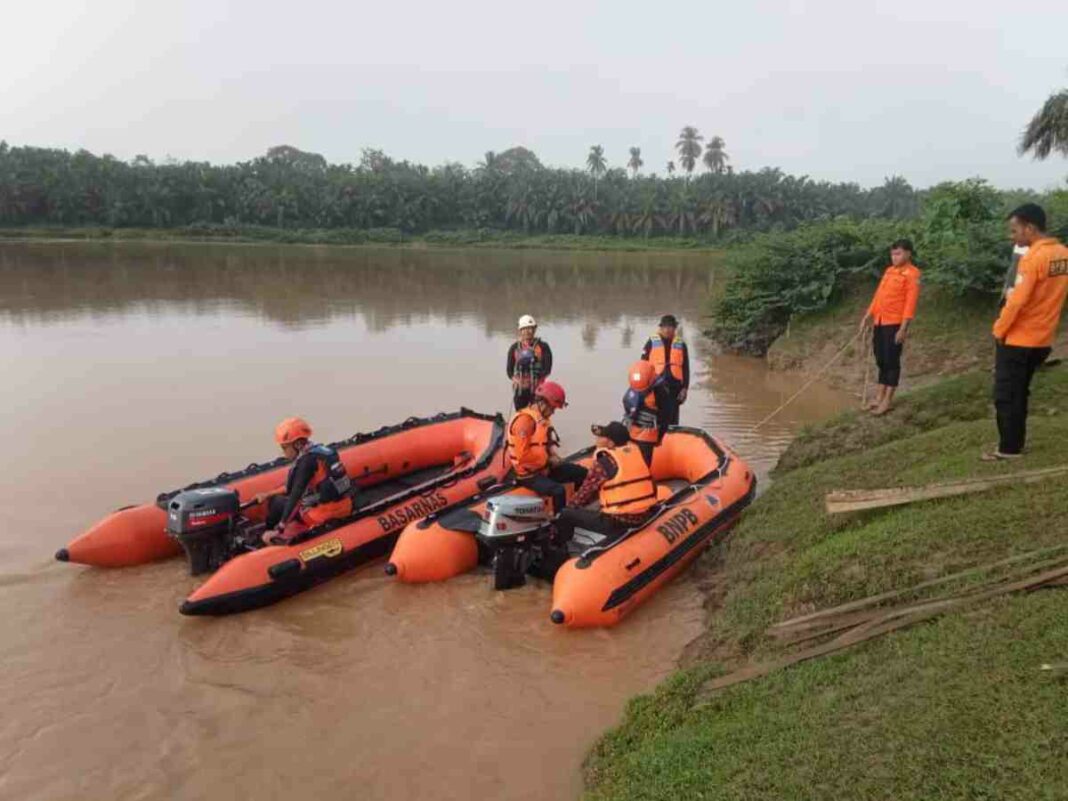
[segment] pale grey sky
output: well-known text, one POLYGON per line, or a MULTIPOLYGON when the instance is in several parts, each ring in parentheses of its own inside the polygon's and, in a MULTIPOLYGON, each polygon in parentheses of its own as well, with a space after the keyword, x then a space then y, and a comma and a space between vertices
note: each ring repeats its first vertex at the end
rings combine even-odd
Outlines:
POLYGON ((245 0, 4 0, 0 57, 0 137, 11 143, 86 149, 131 159, 135 154, 226 162, 249 159, 280 143, 321 153, 332 161, 357 161, 362 147, 380 147, 393 157, 435 165, 448 160, 474 164, 487 151, 523 144, 549 165, 582 166, 590 144, 602 144, 612 165, 623 166, 629 145, 641 146, 647 170, 663 172, 679 129, 687 123, 724 138, 736 169, 778 166, 787 172, 869 185, 899 173, 918 186, 981 174, 1000 186, 1044 187, 1064 183, 1068 161, 1057 156, 1042 164, 1015 155, 1019 130, 1050 93, 1068 82, 1068 1, 1034 0, 1022 4, 984 0, 755 0, 748 2, 652 2, 419 0, 368 2, 245 0))

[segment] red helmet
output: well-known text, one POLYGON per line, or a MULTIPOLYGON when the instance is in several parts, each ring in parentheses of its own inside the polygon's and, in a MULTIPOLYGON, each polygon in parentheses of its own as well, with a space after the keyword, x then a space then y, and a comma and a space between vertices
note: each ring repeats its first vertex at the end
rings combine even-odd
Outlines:
POLYGON ((300 439, 309 439, 312 435, 312 430, 309 424, 303 419, 299 417, 292 417, 284 420, 276 426, 275 433, 276 442, 280 445, 285 445, 290 444, 300 439))
POLYGON ((554 408, 558 409, 567 406, 566 395, 565 391, 562 386, 555 382, 550 381, 546 381, 539 386, 534 393, 536 398, 544 400, 554 408))
POLYGON ((647 390, 653 383, 656 378, 656 370, 649 361, 640 360, 632 364, 629 370, 629 383, 631 388, 640 392, 647 390))

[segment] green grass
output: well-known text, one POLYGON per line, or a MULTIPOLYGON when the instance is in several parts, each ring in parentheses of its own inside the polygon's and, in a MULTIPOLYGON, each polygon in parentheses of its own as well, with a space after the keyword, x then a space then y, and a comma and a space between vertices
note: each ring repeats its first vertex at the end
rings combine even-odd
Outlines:
POLYGON ((723 246, 709 241, 677 237, 639 238, 591 235, 528 235, 517 232, 488 229, 432 231, 418 234, 406 233, 394 228, 360 229, 341 228, 327 229, 294 229, 257 226, 194 225, 171 228, 111 228, 94 226, 74 227, 41 226, 37 227, 0 228, 0 240, 82 240, 210 242, 220 241, 326 245, 386 245, 402 247, 478 247, 528 249, 615 251, 715 250, 723 246))
MULTIPOLYGON (((899 409, 880 422, 850 414, 804 434, 786 455, 769 490, 745 515, 716 569, 728 588, 720 606, 709 612, 706 657, 648 696, 632 701, 621 726, 603 738, 586 763, 590 799, 1068 799, 1068 673, 1040 673, 1041 663, 1068 662, 1068 590, 1051 590, 996 600, 703 698, 700 688, 707 678, 735 666, 714 661, 730 653, 736 662, 777 657, 783 652, 764 632, 768 625, 795 615, 912 584, 1046 546, 1068 544, 1068 499, 1063 479, 888 509, 830 517, 822 509, 823 493, 834 488, 872 488, 995 474, 1068 462, 1068 370, 1053 367, 1035 377, 1028 456, 1020 463, 986 465, 975 457, 996 438, 989 410, 989 374, 965 375, 903 397, 899 409)), ((971 576, 938 591, 954 590, 980 579, 971 576)))

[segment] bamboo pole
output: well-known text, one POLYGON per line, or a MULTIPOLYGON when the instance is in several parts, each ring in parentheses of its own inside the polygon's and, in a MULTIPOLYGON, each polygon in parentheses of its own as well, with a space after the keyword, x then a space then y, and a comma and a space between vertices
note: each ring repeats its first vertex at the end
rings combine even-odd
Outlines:
POLYGON ((980 492, 1000 486, 1037 482, 1053 476, 1068 474, 1068 464, 1054 467, 1024 471, 1002 475, 948 482, 934 483, 918 487, 906 487, 865 490, 835 490, 824 496, 827 514, 835 514, 902 505, 920 501, 980 492))

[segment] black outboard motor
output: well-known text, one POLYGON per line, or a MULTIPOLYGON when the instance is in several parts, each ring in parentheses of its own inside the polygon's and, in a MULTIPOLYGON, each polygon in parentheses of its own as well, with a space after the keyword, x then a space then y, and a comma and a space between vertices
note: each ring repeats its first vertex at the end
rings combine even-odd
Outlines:
POLYGON ((550 519, 545 498, 505 493, 489 500, 486 507, 487 519, 480 524, 477 538, 491 555, 494 574, 494 589, 503 590, 524 586, 527 572, 538 559, 548 538, 550 519))
POLYGON ((240 500, 237 491, 223 487, 211 487, 183 491, 171 499, 167 506, 167 533, 181 544, 188 558, 190 573, 194 576, 214 571, 231 557, 233 535, 240 509, 240 500))

